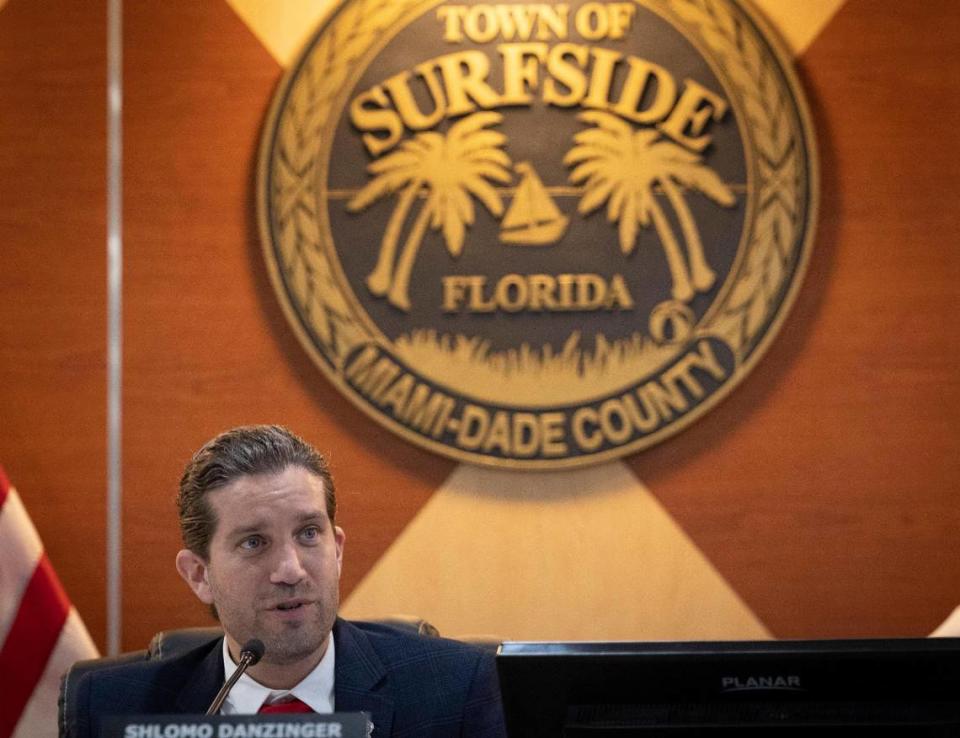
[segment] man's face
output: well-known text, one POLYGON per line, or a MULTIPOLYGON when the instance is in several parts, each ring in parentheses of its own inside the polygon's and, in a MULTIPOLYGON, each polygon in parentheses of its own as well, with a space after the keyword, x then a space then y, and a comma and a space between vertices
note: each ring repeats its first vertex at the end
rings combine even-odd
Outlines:
POLYGON ((177 560, 178 570, 201 600, 216 607, 232 653, 237 658, 240 646, 251 637, 259 638, 266 647, 263 663, 285 665, 307 662, 317 663, 323 654, 337 613, 344 532, 330 522, 326 509, 323 480, 300 466, 291 466, 279 473, 243 477, 207 494, 216 522, 207 561, 189 551, 181 551, 177 560))

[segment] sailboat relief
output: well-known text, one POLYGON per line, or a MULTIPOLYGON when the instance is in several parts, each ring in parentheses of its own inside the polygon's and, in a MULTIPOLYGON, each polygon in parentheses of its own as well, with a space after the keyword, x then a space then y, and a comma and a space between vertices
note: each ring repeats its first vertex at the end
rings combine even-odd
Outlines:
POLYGON ((533 246, 543 246, 553 244, 562 237, 570 219, 561 213, 547 191, 537 173, 529 162, 518 162, 514 168, 521 177, 514 197, 501 223, 500 240, 505 243, 533 246))

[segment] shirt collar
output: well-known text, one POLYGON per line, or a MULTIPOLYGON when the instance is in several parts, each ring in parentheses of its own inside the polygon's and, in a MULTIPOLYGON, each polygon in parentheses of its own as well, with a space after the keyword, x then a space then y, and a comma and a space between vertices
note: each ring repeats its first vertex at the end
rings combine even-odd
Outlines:
MULTIPOLYGON (((225 715, 248 714, 256 714, 264 703, 270 703, 291 695, 309 706, 317 713, 327 714, 334 712, 334 682, 335 650, 333 633, 329 635, 327 648, 320 662, 303 680, 289 690, 275 690, 260 684, 245 672, 231 690, 222 706, 220 714, 225 715)), ((226 638, 223 639, 223 650, 224 672, 228 677, 236 669, 236 665, 229 653, 226 638)))

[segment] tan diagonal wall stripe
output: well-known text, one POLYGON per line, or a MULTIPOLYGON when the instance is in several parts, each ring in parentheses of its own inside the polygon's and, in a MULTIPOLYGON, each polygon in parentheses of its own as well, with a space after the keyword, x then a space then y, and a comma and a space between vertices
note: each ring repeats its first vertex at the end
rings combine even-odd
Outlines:
POLYGON ((569 472, 529 474, 460 465, 351 595, 343 608, 344 615, 362 619, 393 611, 415 613, 435 623, 442 633, 454 635, 489 634, 508 639, 757 639, 770 635, 658 502, 623 463, 617 462, 569 472))
POLYGON ((293 61, 297 53, 325 14, 336 4, 334 0, 284 0, 280 3, 273 0, 227 0, 227 2, 247 25, 268 51, 283 67, 288 67, 293 61))
POLYGON ((800 56, 809 46, 843 4, 846 0, 753 0, 753 4, 758 7, 780 34, 795 57, 800 56))

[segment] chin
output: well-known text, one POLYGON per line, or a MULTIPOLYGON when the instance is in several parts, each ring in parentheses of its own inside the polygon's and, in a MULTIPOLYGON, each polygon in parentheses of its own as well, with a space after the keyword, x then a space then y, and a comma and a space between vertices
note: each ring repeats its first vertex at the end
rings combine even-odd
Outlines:
POLYGON ((327 634, 318 635, 312 635, 297 633, 288 633, 274 636, 265 642, 266 647, 264 657, 265 662, 283 665, 299 662, 319 653, 322 649, 327 634))

